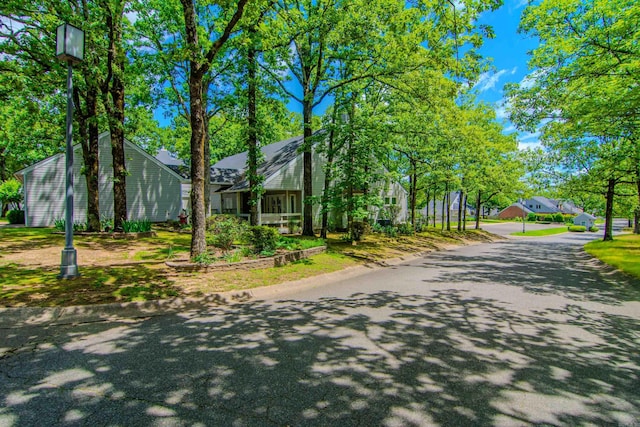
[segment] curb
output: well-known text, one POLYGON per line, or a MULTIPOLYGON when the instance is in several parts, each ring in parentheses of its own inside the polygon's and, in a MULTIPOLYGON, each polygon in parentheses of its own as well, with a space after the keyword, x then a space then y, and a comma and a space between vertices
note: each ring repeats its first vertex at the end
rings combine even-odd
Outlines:
POLYGON ((211 294, 199 298, 189 297, 159 300, 79 306, 57 307, 22 307, 0 308, 0 330, 34 327, 44 327, 103 322, 154 317, 191 310, 199 310, 251 300, 265 300, 279 298, 296 292, 326 285, 330 283, 353 278, 376 270, 393 266, 423 257, 430 253, 449 250, 458 247, 490 242, 467 242, 467 244, 456 245, 406 255, 396 258, 376 261, 345 269, 308 278, 240 291, 234 291, 211 294))
POLYGON ((252 293, 245 291, 206 295, 201 298, 178 298, 167 300, 159 300, 139 302, 116 303, 95 305, 60 307, 36 307, 0 308, 0 330, 39 326, 55 326, 72 324, 89 323, 127 319, 146 318, 189 310, 193 310, 245 301, 252 298, 252 293))

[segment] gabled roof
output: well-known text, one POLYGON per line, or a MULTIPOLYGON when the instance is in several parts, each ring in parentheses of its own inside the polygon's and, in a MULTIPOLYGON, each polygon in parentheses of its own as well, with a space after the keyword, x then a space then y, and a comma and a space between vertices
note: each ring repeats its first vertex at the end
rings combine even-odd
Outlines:
MULTIPOLYGON (((184 177, 179 173, 150 154, 140 147, 125 138, 123 143, 128 147, 137 151, 155 163, 162 167, 182 181, 184 181, 184 177)), ((63 153, 58 153, 31 165, 16 172, 14 174, 20 181, 26 172, 27 173, 52 161, 60 157, 63 157, 67 154, 63 153)), ((82 156, 81 151, 81 144, 78 143, 73 145, 74 159, 82 156)), ((102 132, 98 137, 99 141, 106 137, 110 138, 110 132, 102 132)))

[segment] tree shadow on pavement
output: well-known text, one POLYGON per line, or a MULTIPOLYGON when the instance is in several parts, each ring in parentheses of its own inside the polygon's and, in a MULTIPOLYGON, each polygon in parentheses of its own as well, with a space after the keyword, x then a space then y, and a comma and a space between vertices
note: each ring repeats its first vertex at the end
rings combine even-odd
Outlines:
POLYGON ((287 301, 267 303, 257 301, 129 322, 83 324, 24 330, 10 330, 0 342, 0 425, 17 426, 54 425, 283 425, 382 425, 386 426, 435 425, 636 425, 640 418, 638 335, 640 322, 637 318, 606 314, 572 306, 560 311, 516 312, 501 302, 471 296, 463 290, 445 289, 432 292, 430 296, 404 295, 394 292, 352 295, 348 298, 325 298, 315 302, 287 301))

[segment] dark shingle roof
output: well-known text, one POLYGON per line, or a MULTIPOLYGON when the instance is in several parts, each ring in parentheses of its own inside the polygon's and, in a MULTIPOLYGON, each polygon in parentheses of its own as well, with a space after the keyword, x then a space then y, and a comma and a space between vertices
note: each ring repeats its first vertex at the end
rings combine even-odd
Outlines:
MULTIPOLYGON (((263 161, 258 168, 258 173, 267 179, 296 158, 299 153, 304 140, 303 136, 298 136, 261 147, 263 161)), ((219 161, 211 167, 210 179, 212 183, 232 185, 227 191, 240 191, 248 189, 248 181, 245 177, 247 162, 247 152, 237 154, 227 157, 219 161)), ((190 178, 188 166, 165 150, 160 150, 156 158, 185 178, 190 178)), ((319 131, 314 134, 318 135, 323 131, 319 131)))

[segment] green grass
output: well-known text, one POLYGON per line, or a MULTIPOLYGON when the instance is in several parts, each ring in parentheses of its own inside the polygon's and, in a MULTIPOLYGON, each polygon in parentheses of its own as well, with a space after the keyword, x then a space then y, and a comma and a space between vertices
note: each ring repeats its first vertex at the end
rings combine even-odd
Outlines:
POLYGON ((516 232, 510 234, 516 236, 524 236, 535 237, 546 236, 564 233, 568 231, 566 226, 562 227, 536 230, 531 230, 523 232, 516 232))
POLYGON ((585 245, 586 252, 607 264, 636 277, 640 279, 640 235, 625 235, 621 236, 616 236, 615 240, 606 242, 600 240, 591 242, 585 245))

